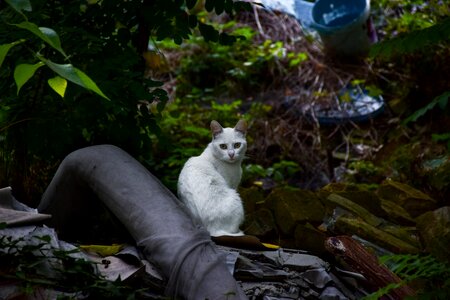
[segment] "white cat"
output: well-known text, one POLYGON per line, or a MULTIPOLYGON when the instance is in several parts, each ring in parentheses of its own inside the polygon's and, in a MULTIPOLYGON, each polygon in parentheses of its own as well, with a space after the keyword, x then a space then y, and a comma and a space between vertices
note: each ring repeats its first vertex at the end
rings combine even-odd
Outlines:
POLYGON ((178 195, 195 217, 199 219, 209 232, 211 236, 219 236, 226 235, 237 236, 245 234, 239 228, 244 219, 244 211, 241 199, 236 190, 240 182, 242 174, 241 164, 247 148, 247 143, 245 138, 247 127, 245 120, 240 120, 234 128, 223 128, 217 121, 213 120, 210 125, 212 133, 212 140, 200 156, 190 158, 185 164, 179 176, 178 183, 178 195))

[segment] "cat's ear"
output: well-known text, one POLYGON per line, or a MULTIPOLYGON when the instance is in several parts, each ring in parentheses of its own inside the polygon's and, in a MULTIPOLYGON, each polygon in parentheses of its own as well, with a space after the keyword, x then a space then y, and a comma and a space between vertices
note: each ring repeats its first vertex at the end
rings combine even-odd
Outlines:
POLYGON ((241 121, 240 119, 234 128, 234 130, 239 132, 245 136, 247 132, 247 124, 245 120, 241 119, 241 121))
POLYGON ((210 126, 213 137, 214 138, 216 138, 216 136, 223 132, 223 128, 217 121, 213 120, 212 119, 210 126))

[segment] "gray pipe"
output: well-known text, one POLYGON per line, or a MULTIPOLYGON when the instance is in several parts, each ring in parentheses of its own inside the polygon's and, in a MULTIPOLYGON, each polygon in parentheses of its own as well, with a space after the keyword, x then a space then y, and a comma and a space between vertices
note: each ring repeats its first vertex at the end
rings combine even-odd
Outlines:
POLYGON ((119 148, 111 145, 102 145, 84 148, 71 153, 64 159, 47 189, 38 208, 39 212, 52 214, 51 224, 62 234, 76 231, 90 213, 92 207, 98 206, 98 199, 110 210, 125 227, 142 250, 147 259, 160 267, 167 279, 166 296, 188 299, 247 299, 244 293, 228 270, 225 261, 225 255, 218 250, 205 229, 194 221, 179 200, 136 160, 119 148))

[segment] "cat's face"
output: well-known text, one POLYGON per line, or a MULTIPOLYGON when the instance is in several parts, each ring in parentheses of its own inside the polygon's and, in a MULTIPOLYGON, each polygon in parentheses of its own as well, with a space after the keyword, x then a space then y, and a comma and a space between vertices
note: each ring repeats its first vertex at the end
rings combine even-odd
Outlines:
POLYGON ((218 159, 225 162, 232 163, 241 162, 244 158, 247 147, 247 143, 245 138, 246 130, 246 126, 245 122, 241 120, 234 128, 223 128, 218 122, 214 121, 211 122, 211 128, 213 136, 212 145, 214 156, 218 159))

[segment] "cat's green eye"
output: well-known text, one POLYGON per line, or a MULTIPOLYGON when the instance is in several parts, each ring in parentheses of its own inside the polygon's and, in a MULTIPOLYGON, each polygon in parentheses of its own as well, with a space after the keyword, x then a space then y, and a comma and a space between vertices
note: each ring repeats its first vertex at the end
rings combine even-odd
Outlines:
POLYGON ((220 148, 224 150, 227 149, 227 145, 225 144, 220 144, 220 146, 219 144, 220 148))
POLYGON ((241 147, 241 143, 235 143, 234 146, 235 149, 237 149, 241 147))

